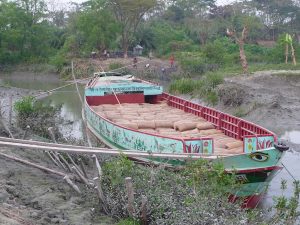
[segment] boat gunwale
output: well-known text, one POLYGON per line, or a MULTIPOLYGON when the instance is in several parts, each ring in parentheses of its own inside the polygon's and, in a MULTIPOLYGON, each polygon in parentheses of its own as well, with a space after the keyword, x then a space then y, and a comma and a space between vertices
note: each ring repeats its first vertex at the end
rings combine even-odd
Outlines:
MULTIPOLYGON (((273 136, 275 141, 278 139, 277 135, 273 132, 266 128, 254 123, 249 121, 235 116, 221 111, 211 107, 202 105, 198 103, 195 103, 186 99, 173 95, 170 94, 166 92, 161 93, 168 96, 168 98, 162 97, 168 102, 172 100, 169 100, 169 97, 173 97, 183 101, 188 102, 201 107, 202 108, 200 111, 204 108, 215 111, 216 112, 221 114, 219 115, 225 115, 233 118, 239 120, 238 124, 233 126, 238 126, 240 122, 244 122, 263 130, 264 131, 269 134, 258 134, 246 135, 241 138, 250 137, 271 136, 273 136)), ((181 104, 174 101, 171 102, 184 106, 184 104, 181 104)), ((175 108, 177 107, 172 106, 171 107, 175 108)), ((178 108, 176 108, 181 110, 183 109, 178 108)), ((190 107, 188 107, 191 109, 194 109, 190 107)), ((217 125, 215 124, 214 124, 215 126, 217 125)), ((235 139, 239 140, 236 138, 235 138, 235 139)), ((225 121, 228 122, 230 121, 225 121)), ((196 110, 195 108, 194 110, 196 110)), ((193 115, 195 115, 194 113, 193 115)))

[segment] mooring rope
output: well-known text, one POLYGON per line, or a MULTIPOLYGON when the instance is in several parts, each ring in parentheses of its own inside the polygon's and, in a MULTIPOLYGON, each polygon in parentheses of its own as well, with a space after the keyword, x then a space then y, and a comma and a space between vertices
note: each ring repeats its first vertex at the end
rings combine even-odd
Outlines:
POLYGON ((293 175, 281 161, 282 166, 286 169, 286 170, 290 176, 291 176, 294 181, 298 181, 297 180, 293 175))

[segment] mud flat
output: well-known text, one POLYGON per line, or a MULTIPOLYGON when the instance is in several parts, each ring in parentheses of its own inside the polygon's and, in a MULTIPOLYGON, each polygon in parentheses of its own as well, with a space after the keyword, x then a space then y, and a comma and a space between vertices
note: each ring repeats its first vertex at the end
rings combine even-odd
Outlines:
MULTIPOLYGON (((99 215, 99 213, 93 213, 92 209, 97 207, 98 201, 93 192, 86 192, 82 195, 77 195, 65 182, 62 178, 55 175, 45 173, 37 169, 26 166, 16 162, 5 159, 0 156, 0 224, 13 225, 29 225, 68 224, 76 225, 89 224, 114 224, 114 221, 108 217, 99 215)), ((0 146, 0 152, 5 153, 54 169, 58 170, 48 158, 41 152, 18 149, 9 149, 0 146)), ((8 115, 8 107, 3 107, 8 105, 10 96, 12 96, 14 101, 19 100, 22 96, 33 95, 36 91, 10 87, 0 86, 0 95, 3 117, 6 119, 8 115)), ((1 126, 0 126, 1 136, 8 136, 1 126)), ((81 190, 86 190, 83 186, 81 190)))
POLYGON ((248 120, 261 125, 269 129, 274 132, 280 137, 289 141, 291 146, 297 151, 300 151, 300 101, 300 71, 262 71, 264 72, 259 72, 246 76, 242 76, 227 78, 225 85, 227 85, 231 88, 237 87, 244 90, 244 96, 242 100, 242 104, 238 107, 224 106, 225 105, 219 106, 223 110, 228 111, 234 114, 239 110, 244 114, 242 117, 248 120))

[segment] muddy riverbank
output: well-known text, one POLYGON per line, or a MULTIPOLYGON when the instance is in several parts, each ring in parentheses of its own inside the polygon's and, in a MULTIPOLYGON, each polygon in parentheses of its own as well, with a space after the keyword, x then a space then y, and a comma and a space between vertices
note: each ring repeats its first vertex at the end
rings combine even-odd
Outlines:
MULTIPOLYGON (((97 202, 96 196, 89 197, 76 195, 60 177, 54 176, 15 162, 6 160, 0 157, 0 224, 66 224, 116 224, 113 220, 107 217, 93 214, 92 210, 97 202)), ((300 77, 264 74, 264 73, 252 75, 248 77, 233 77, 226 79, 225 85, 237 86, 244 90, 245 94, 241 105, 237 107, 221 104, 216 107, 222 110, 234 114, 238 114, 244 118, 259 124, 275 132, 281 137, 288 139, 294 151, 300 151, 298 131, 300 130, 300 77)), ((8 79, 2 77, 2 84, 0 81, 0 95, 3 106, 8 104, 9 96, 13 96, 14 101, 26 95, 32 95, 42 90, 52 89, 62 84, 58 77, 30 75, 30 79, 23 73, 17 73, 8 79), (8 86, 22 87, 17 88, 8 86)), ((70 87, 54 94, 50 99, 45 99, 49 104, 56 105, 63 103, 61 110, 61 115, 65 120, 62 132, 69 136, 73 136, 80 140, 82 138, 81 111, 79 100, 74 87, 70 87)), ((1 147, 1 152, 12 154, 46 166, 50 168, 54 168, 53 164, 44 154, 33 151, 14 150, 1 147)), ((272 204, 272 196, 280 194, 280 182, 282 178, 287 179, 290 187, 292 182, 289 174, 285 169, 272 181, 269 193, 265 200, 268 206, 272 204)), ((300 169, 297 162, 300 158, 299 153, 289 152, 283 161, 290 171, 296 175, 296 180, 300 178, 296 172, 300 169)), ((7 119, 8 111, 3 108, 3 116, 7 119)), ((293 192, 288 189, 288 193, 293 192)))

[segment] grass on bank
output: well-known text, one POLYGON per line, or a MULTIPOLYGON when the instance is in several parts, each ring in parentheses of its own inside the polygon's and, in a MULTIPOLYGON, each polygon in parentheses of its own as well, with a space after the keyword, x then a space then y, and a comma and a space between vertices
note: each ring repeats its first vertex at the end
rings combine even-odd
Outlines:
POLYGON ((169 89, 170 93, 175 94, 190 94, 194 96, 201 97, 203 97, 208 103, 215 104, 218 102, 218 96, 216 91, 216 87, 220 84, 222 84, 224 81, 223 75, 221 73, 217 73, 209 72, 204 76, 199 79, 188 78, 184 78, 173 81, 170 85, 169 89))

